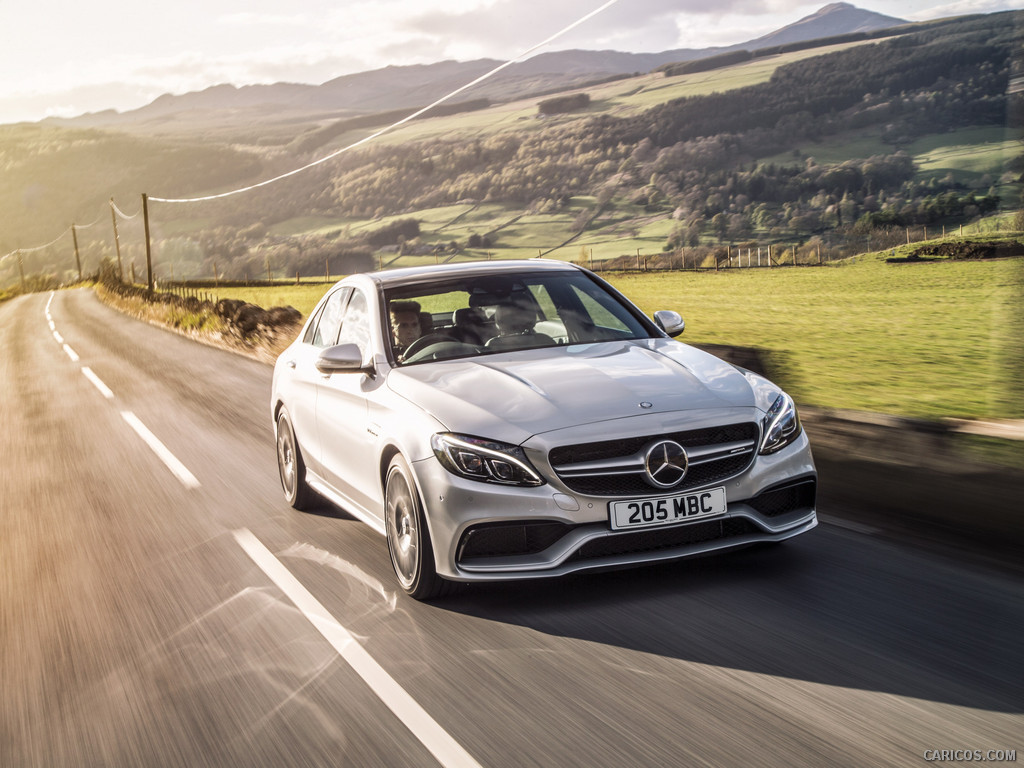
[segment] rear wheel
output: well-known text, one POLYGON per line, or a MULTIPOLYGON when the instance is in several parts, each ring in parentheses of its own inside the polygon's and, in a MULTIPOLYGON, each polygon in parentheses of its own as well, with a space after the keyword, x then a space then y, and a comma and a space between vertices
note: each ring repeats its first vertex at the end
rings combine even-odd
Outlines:
POLYGON ((287 501, 294 508, 301 511, 308 509, 315 505, 317 496, 307 483, 305 477, 305 466, 287 411, 282 409, 277 418, 277 457, 281 484, 287 501))
POLYGON ((437 575, 429 532, 411 471, 403 456, 393 457, 386 476, 385 493, 385 521, 388 546, 393 566, 398 580, 404 591, 414 598, 421 600, 431 599, 447 592, 451 584, 437 575))

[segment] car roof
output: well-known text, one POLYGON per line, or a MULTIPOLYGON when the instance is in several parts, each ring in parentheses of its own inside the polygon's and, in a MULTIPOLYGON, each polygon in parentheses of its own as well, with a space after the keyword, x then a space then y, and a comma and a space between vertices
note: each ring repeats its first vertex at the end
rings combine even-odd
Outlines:
POLYGON ((539 271, 584 271, 576 265, 562 261, 533 258, 534 259, 463 262, 452 264, 419 266, 374 272, 366 275, 384 288, 414 283, 419 279, 430 280, 447 277, 473 277, 497 274, 535 273, 539 271))

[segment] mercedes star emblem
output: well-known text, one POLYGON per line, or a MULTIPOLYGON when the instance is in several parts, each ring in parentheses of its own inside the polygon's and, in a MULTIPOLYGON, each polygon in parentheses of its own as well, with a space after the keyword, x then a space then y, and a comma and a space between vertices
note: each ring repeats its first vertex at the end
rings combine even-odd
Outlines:
POLYGON ((688 459, 685 449, 675 441, 665 440, 655 444, 648 449, 645 458, 645 466, 648 483, 659 488, 670 488, 675 486, 683 480, 688 468, 688 459))

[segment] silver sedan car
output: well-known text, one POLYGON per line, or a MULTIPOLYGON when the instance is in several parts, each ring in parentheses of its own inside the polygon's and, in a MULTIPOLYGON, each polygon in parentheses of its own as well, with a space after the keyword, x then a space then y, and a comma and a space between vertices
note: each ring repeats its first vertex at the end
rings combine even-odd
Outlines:
POLYGON ((585 569, 608 569, 673 559, 762 542, 782 541, 815 527, 816 470, 793 400, 769 380, 672 339, 685 327, 677 312, 656 312, 652 320, 596 274, 568 263, 531 260, 432 266, 353 275, 334 285, 312 312, 298 338, 276 361, 271 402, 281 482, 288 503, 301 510, 328 500, 385 535, 398 583, 412 596, 423 600, 441 595, 454 582, 553 577, 585 569))

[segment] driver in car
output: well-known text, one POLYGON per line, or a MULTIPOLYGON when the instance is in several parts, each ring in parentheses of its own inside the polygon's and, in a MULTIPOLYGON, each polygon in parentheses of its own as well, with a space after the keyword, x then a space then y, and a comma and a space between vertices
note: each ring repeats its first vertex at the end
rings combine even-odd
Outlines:
POLYGON ((397 359, 401 360, 405 351, 421 334, 420 305, 414 301, 393 301, 389 306, 392 334, 393 349, 397 359))

